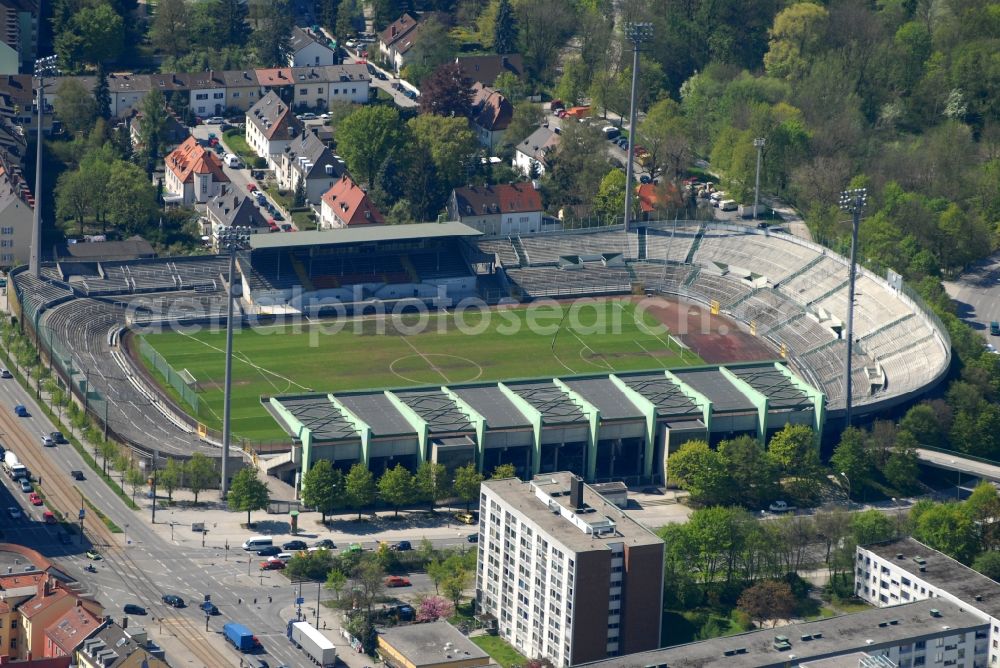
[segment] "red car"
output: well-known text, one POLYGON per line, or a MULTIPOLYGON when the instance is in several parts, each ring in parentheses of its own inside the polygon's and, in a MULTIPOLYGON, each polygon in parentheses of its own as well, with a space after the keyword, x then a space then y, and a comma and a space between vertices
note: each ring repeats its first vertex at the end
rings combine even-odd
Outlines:
POLYGON ((390 588, 395 587, 404 587, 411 586, 411 582, 408 578, 397 576, 390 576, 385 579, 385 586, 390 588))
POLYGON ((286 566, 284 562, 280 560, 274 559, 276 560, 268 560, 260 563, 260 570, 283 570, 286 566))
POLYGON ((43 501, 40 495, 36 492, 32 492, 28 497, 30 502, 35 506, 39 506, 43 505, 43 501))
POLYGON ((54 514, 50 511, 45 511, 43 514, 43 520, 45 524, 53 525, 56 524, 56 518, 54 514))
POLYGON ((254 183, 249 183, 247 186, 247 190, 252 193, 257 191, 257 187, 254 183))

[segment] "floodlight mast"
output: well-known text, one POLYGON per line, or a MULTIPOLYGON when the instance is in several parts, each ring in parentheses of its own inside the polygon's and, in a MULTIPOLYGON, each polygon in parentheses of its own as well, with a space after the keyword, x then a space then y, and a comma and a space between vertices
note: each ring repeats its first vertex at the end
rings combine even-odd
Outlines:
POLYGON ((639 65, 639 52, 642 44, 652 37, 653 27, 651 23, 640 23, 628 23, 625 28, 626 35, 633 44, 633 60, 630 102, 630 112, 626 169, 624 228, 627 234, 632 215, 632 205, 634 190, 633 182, 634 178, 634 154, 637 118, 636 100, 637 96, 637 85, 639 65))
POLYGON ((845 427, 851 427, 852 411, 852 385, 853 325, 855 304, 856 266, 859 227, 862 213, 867 201, 867 191, 864 187, 842 191, 839 203, 841 209, 852 214, 852 240, 850 261, 848 307, 847 316, 845 374, 844 382, 845 392, 845 427))
POLYGON ((234 311, 234 299, 240 298, 243 290, 237 290, 234 284, 236 254, 248 246, 250 231, 248 227, 231 226, 218 229, 218 248, 227 250, 229 255, 228 283, 227 288, 227 316, 224 393, 223 428, 223 448, 221 466, 220 498, 225 500, 229 490, 228 463, 231 439, 231 399, 234 311))

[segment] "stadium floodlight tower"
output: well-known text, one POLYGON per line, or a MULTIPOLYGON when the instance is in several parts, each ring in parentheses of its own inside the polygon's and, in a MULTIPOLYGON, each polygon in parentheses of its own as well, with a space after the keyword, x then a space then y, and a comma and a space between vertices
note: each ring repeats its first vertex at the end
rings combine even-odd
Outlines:
POLYGON ((234 299, 241 297, 242 291, 236 289, 234 282, 236 254, 248 246, 251 228, 232 226, 221 228, 217 231, 219 248, 228 250, 229 257, 227 300, 226 343, 225 364, 223 426, 223 447, 221 469, 220 498, 224 500, 228 493, 228 464, 231 436, 231 394, 232 372, 233 340, 234 299))
POLYGON ((53 55, 35 61, 34 72, 34 77, 36 84, 37 135, 33 221, 29 262, 29 269, 32 276, 40 277, 41 221, 43 133, 44 95, 44 78, 59 75, 57 67, 57 56, 53 55))
POLYGON ((755 185, 753 219, 755 221, 758 217, 759 195, 760 175, 762 152, 762 150, 765 144, 765 138, 761 137, 753 139, 753 144, 757 151, 756 168, 755 185))
POLYGON ((852 369, 854 308, 858 235, 861 216, 867 201, 867 192, 865 188, 843 190, 840 199, 840 209, 852 213, 852 240, 850 262, 846 341, 847 339, 845 366, 845 426, 851 426, 852 400, 852 369))
POLYGON ((632 213, 634 166, 634 154, 637 118, 636 100, 639 63, 639 52, 642 44, 652 38, 653 28, 652 23, 638 22, 626 24, 625 31, 626 35, 633 45, 633 62, 630 101, 630 109, 628 151, 626 162, 626 184, 624 222, 624 228, 627 233, 632 213))

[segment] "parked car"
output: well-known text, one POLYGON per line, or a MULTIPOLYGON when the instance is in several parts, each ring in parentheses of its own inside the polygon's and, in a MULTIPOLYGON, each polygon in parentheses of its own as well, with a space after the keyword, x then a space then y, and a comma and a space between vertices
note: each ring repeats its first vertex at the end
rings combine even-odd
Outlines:
POLYGON ((56 444, 55 440, 49 435, 42 435, 41 438, 42 445, 45 447, 54 447, 56 444))
POLYGON ((165 604, 175 608, 181 608, 185 607, 185 603, 183 599, 179 596, 171 594, 166 594, 162 596, 162 600, 165 604))
POLYGON ((479 538, 478 533, 473 533, 475 534, 469 534, 466 539, 468 543, 478 543, 479 538))
POLYGON ((316 120, 317 117, 315 113, 307 112, 300 115, 299 119, 304 121, 309 120, 316 120))
POLYGON ((29 413, 26 407, 23 405, 17 404, 19 405, 15 405, 14 410, 15 415, 19 417, 30 417, 29 413))
POLYGON ((40 495, 36 492, 30 493, 28 498, 30 503, 35 506, 39 506, 43 505, 43 501, 40 495))
POLYGON ((269 559, 260 563, 260 570, 281 570, 285 568, 286 564, 282 560, 275 558, 269 559))
POLYGON ((282 547, 284 551, 296 551, 303 550, 307 549, 307 545, 305 541, 299 540, 290 540, 292 541, 285 542, 282 547))
POLYGON ((314 547, 325 549, 335 549, 336 547, 335 543, 330 539, 321 539, 315 543, 314 547))
POLYGON ((358 543, 351 543, 347 549, 348 552, 363 552, 363 547, 358 543))
POLYGON ((404 96, 414 101, 418 99, 418 94, 413 91, 409 90, 404 91, 404 96))
POLYGON ((319 119, 323 121, 328 121, 332 118, 331 117, 329 113, 324 113, 320 114, 319 119))
POLYGON ((103 559, 100 553, 95 550, 89 550, 84 554, 87 558, 93 561, 98 561, 103 559))
POLYGON ((43 523, 49 525, 53 525, 57 523, 56 517, 53 512, 47 510, 43 512, 42 520, 43 518, 43 523))
POLYGON ((20 519, 22 515, 21 511, 17 506, 8 507, 8 513, 12 519, 20 519))
POLYGON ((394 544, 389 548, 393 551, 410 551, 412 548, 410 541, 403 540, 394 544))
POLYGON ((406 587, 411 586, 411 581, 407 578, 399 576, 390 576, 385 579, 385 586, 390 588, 399 587, 406 587))
POLYGON ((252 193, 253 193, 257 190, 257 186, 253 183, 249 183, 247 186, 247 190, 252 193))
POLYGON ((125 614, 138 615, 147 615, 146 609, 141 606, 133 603, 123 605, 123 611, 125 614))
POLYGON ((214 116, 205 120, 205 124, 210 125, 220 125, 224 123, 225 119, 219 116, 214 116))
POLYGON ((257 556, 266 557, 275 556, 281 552, 281 548, 274 546, 269 546, 260 549, 256 551, 257 556))
POLYGON ((284 232, 292 232, 293 230, 292 225, 288 223, 283 223, 280 227, 280 229, 284 232))
POLYGON ((8 369, 4 368, 3 368, 1 369, 0 370, 0 378, 7 379, 9 379, 13 377, 11 373, 8 369))
POLYGON ((33 485, 29 480, 25 479, 21 479, 20 484, 21 491, 24 493, 30 493, 34 491, 33 485))
POLYGON ((285 219, 284 218, 280 211, 276 209, 276 206, 272 212, 273 216, 276 221, 282 221, 285 219))
POLYGON ((62 433, 58 431, 54 431, 49 434, 53 441, 58 444, 66 444, 67 442, 66 438, 62 433))
POLYGON ((778 513, 788 512, 796 509, 795 507, 790 505, 786 502, 782 500, 778 500, 770 504, 768 508, 771 512, 778 513))

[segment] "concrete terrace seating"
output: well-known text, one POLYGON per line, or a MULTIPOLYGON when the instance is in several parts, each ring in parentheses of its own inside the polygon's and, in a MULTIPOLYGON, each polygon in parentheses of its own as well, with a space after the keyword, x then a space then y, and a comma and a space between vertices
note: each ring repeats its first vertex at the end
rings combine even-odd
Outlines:
POLYGON ((463 259, 457 254, 441 252, 439 253, 410 253, 409 258, 419 278, 425 280, 466 276, 472 274, 463 259))
POLYGON ((684 284, 694 269, 692 265, 665 263, 633 262, 630 266, 637 280, 641 281, 645 289, 654 289, 676 294, 682 291, 684 284))
POLYGON ((503 266, 508 268, 519 266, 519 261, 517 255, 509 239, 505 238, 501 239, 489 239, 478 241, 477 246, 482 252, 496 255, 503 266))
POLYGON ((605 254, 621 254, 628 258, 635 258, 635 236, 631 237, 631 249, 626 237, 620 230, 584 233, 521 235, 520 240, 531 266, 551 264, 557 264, 561 256, 578 256, 593 257, 605 254))
POLYGON ((805 305, 823 296, 846 281, 849 273, 847 265, 835 259, 828 257, 822 257, 819 262, 806 271, 784 281, 777 287, 780 291, 801 304, 805 305))
POLYGON ((672 261, 680 263, 684 263, 695 239, 695 234, 688 230, 673 233, 670 229, 661 230, 654 228, 647 228, 646 235, 646 260, 655 260, 672 261))
POLYGON ((612 294, 625 293, 631 291, 631 277, 627 270, 608 268, 592 262, 580 269, 566 270, 550 267, 535 267, 507 270, 508 277, 519 286, 525 296, 533 297, 598 294, 612 294))
POLYGON ((803 312, 801 306, 780 294, 766 288, 755 291, 750 297, 727 309, 733 316, 745 322, 756 322, 759 332, 790 319, 798 314, 803 312))
POLYGON ((772 331, 767 332, 768 337, 786 344, 793 353, 800 356, 809 353, 824 345, 828 344, 836 338, 833 332, 828 328, 807 317, 802 317, 784 323, 772 331))
POLYGON ((816 256, 815 252, 807 248, 776 238, 753 234, 742 234, 720 230, 707 230, 694 257, 695 263, 703 265, 713 262, 743 269, 758 275, 766 277, 771 284, 777 283, 801 268, 816 256))
POLYGON ((701 296, 707 301, 718 301, 723 309, 750 293, 751 288, 740 279, 735 277, 722 276, 708 272, 702 271, 688 288, 690 294, 701 296))
POLYGON ((241 255, 239 265, 247 279, 251 290, 285 290, 290 289, 300 284, 290 260, 286 253, 282 252, 280 255, 275 253, 259 254, 255 256, 251 265, 249 254, 241 255))
MULTIPOLYGON (((883 324, 887 324, 909 313, 907 306, 892 297, 887 290, 866 276, 859 274, 856 283, 856 307, 854 313, 854 337, 860 338, 877 329, 883 324)), ((848 287, 846 286, 815 304, 846 323, 847 315, 848 287)))

